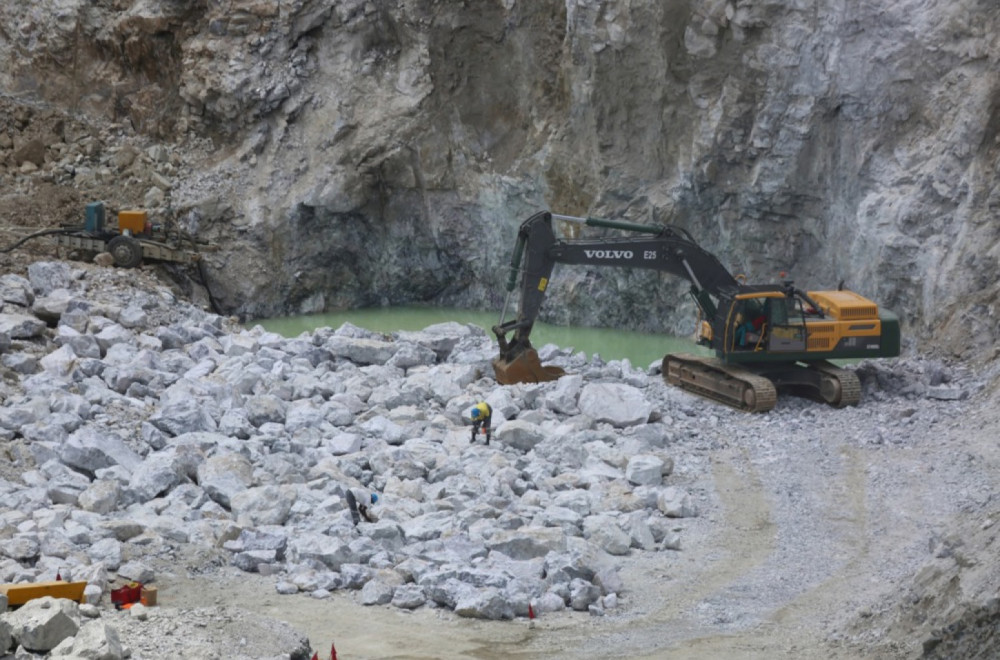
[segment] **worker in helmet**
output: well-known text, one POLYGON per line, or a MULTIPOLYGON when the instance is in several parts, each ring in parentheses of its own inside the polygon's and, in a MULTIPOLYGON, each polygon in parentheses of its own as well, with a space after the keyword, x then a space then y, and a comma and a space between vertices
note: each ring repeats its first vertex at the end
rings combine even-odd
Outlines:
POLYGON ((375 492, 367 496, 358 497, 352 490, 348 489, 345 496, 355 527, 363 519, 367 522, 375 522, 377 518, 372 511, 372 507, 378 503, 379 497, 375 492))
POLYGON ((477 434, 482 428, 482 432, 486 437, 486 445, 489 445, 491 437, 491 424, 492 408, 485 402, 479 402, 469 410, 469 418, 473 424, 470 443, 475 442, 477 434))

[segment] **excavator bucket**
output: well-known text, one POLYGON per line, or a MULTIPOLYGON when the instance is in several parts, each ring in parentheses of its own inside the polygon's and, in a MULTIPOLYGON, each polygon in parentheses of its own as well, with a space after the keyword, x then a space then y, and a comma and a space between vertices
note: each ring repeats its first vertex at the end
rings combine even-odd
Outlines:
POLYGON ((554 381, 566 373, 562 368, 554 366, 543 366, 536 350, 528 349, 508 361, 502 355, 493 360, 493 364, 497 382, 504 385, 523 383, 532 383, 554 381))

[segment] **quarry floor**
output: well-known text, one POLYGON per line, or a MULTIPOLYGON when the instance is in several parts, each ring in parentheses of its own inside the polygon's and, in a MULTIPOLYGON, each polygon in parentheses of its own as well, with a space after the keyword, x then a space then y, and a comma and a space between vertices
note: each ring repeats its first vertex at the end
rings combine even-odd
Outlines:
POLYGON ((873 429, 913 410, 897 400, 864 403, 847 414, 807 402, 778 403, 779 421, 764 415, 749 416, 736 439, 727 439, 725 425, 678 449, 676 478, 699 499, 700 516, 677 521, 684 546, 677 552, 634 553, 620 562, 625 588, 617 608, 600 617, 578 612, 547 613, 533 620, 481 621, 461 618, 443 609, 402 610, 358 605, 353 593, 337 593, 322 601, 306 595, 284 596, 274 592, 274 579, 221 566, 208 569, 204 558, 183 558, 159 576, 163 616, 172 607, 237 607, 260 629, 283 621, 306 636, 323 659, 334 643, 341 658, 643 658, 917 658, 932 629, 961 614, 964 602, 995 593, 993 570, 992 550, 1000 458, 995 439, 997 413, 986 390, 966 402, 938 403, 930 425, 915 426, 902 443, 858 442, 858 419, 871 418, 873 429), (952 600, 920 596, 953 578, 962 582, 961 594, 952 600), (843 415, 844 427, 823 419, 843 415))

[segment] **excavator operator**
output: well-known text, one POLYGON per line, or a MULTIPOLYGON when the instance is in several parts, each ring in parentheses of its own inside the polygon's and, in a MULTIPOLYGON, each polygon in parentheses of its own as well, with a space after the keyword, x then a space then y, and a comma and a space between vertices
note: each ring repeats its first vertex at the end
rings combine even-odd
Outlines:
POLYGON ((766 321, 765 311, 761 306, 751 302, 746 308, 746 317, 741 313, 737 315, 737 320, 736 337, 738 345, 742 348, 753 348, 760 341, 766 321))

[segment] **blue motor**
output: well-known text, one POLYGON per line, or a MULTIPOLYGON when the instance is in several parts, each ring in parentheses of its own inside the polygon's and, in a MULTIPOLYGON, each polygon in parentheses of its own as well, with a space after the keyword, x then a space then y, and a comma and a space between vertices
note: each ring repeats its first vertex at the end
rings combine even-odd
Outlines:
POLYGON ((86 205, 85 229, 86 233, 97 234, 103 233, 104 229, 105 209, 103 202, 93 202, 86 205))

